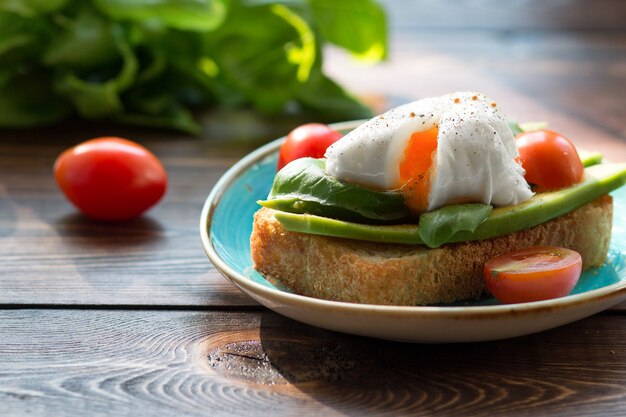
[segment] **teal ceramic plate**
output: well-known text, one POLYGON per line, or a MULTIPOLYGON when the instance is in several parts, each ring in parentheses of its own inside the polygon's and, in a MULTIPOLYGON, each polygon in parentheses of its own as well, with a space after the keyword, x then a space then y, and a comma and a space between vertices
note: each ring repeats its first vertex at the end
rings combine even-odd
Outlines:
MULTIPOLYGON (((274 176, 278 149, 283 137, 253 152, 234 165, 218 182, 207 199, 201 216, 200 231, 204 248, 210 260, 234 284, 265 306, 283 315, 305 323, 341 332, 387 339, 417 342, 456 342, 493 340, 525 335, 559 326, 591 315, 615 305, 626 299, 626 217, 622 214, 626 205, 626 186, 614 193, 614 216, 613 237, 607 263, 602 267, 586 271, 571 295, 559 299, 512 305, 501 305, 491 298, 459 305, 441 306, 379 306, 329 301, 298 295, 272 285, 252 268, 249 243, 254 212, 260 207, 255 202, 267 196, 274 176)), ((360 122, 347 122, 333 126, 344 133, 353 129, 360 122)))

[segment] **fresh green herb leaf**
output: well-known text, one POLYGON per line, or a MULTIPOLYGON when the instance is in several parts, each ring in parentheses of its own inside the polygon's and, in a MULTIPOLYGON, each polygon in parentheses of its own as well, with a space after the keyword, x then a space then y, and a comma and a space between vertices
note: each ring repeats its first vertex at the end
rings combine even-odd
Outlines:
POLYGON ((40 126, 57 122, 71 113, 70 106, 51 89, 50 80, 46 80, 46 74, 33 74, 8 76, 3 80, 0 72, 0 127, 20 128, 31 126, 40 126))
POLYGON ((342 182, 325 174, 325 159, 302 158, 292 162, 277 173, 268 200, 259 202, 262 206, 294 213, 305 213, 346 220, 363 222, 367 223, 396 221, 407 217, 408 213, 401 194, 393 192, 379 192, 355 185, 342 182))
POLYGON ((386 36, 387 30, 384 10, 374 0, 310 0, 311 7, 321 34, 329 41, 352 52, 358 58, 369 61, 376 61, 386 58, 386 36))
POLYGON ((104 18, 99 16, 92 10, 84 7, 75 18, 64 22, 63 28, 59 33, 48 45, 42 58, 45 65, 51 67, 58 66, 76 68, 87 68, 105 65, 116 59, 118 55, 114 39, 111 30, 111 22, 104 18))
POLYGON ((457 233, 461 231, 467 231, 471 233, 475 231, 481 223, 485 221, 493 209, 491 205, 475 203, 477 204, 458 204, 444 207, 421 215, 419 221, 419 234, 423 242, 429 247, 434 248, 439 246, 447 242, 457 233))
POLYGON ((95 6, 104 13, 114 20, 130 20, 140 22, 157 22, 165 26, 183 30, 204 31, 213 30, 220 26, 226 14, 226 8, 225 1, 219 0, 94 0, 95 6))
POLYGON ((599 164, 603 161, 603 155, 599 152, 593 152, 582 150, 577 150, 582 163, 585 168, 588 167, 599 164))
POLYGON ((333 43, 362 58, 384 59, 387 47, 386 26, 383 9, 373 0, 334 2, 323 0, 102 0, 0 0, 0 90, 12 83, 9 96, 2 99, 5 115, 0 116, 0 126, 27 126, 56 121, 72 114, 91 119, 105 119, 148 126, 164 126, 195 133, 201 131, 190 111, 195 107, 252 108, 265 115, 289 115, 300 112, 321 121, 342 120, 371 116, 367 108, 323 73, 324 45, 333 43), (38 84, 36 96, 44 100, 34 102, 31 116, 26 114, 34 89, 21 82, 12 82, 18 78, 38 84), (44 109, 45 93, 53 109, 48 116, 38 112, 44 109), (22 115, 14 120, 7 115, 22 115))
POLYGON ((327 77, 319 70, 315 70, 307 82, 298 92, 296 97, 303 108, 313 113, 319 114, 327 120, 338 121, 342 119, 362 119, 372 117, 371 110, 357 100, 332 80, 327 77))
POLYGON ((123 105, 121 99, 121 94, 132 85, 136 77, 138 69, 138 63, 135 55, 123 35, 121 27, 113 26, 110 30, 123 61, 121 69, 114 77, 103 82, 91 82, 80 78, 72 72, 67 72, 64 77, 60 78, 55 85, 57 91, 62 95, 70 99, 81 116, 88 118, 96 118, 115 115, 123 112, 123 105))
MULTIPOLYGON (((585 169, 585 178, 582 183, 555 191, 535 194, 530 200, 515 206, 500 207, 493 209, 485 220, 474 230, 459 230, 446 243, 482 240, 509 234, 535 226, 571 211, 626 184, 626 164, 600 164, 585 169)), ((276 212, 274 217, 288 230, 306 233, 377 242, 412 244, 424 244, 420 231, 425 222, 419 224, 375 225, 351 222, 313 215, 276 212)), ((473 222, 478 223, 479 214, 473 222)), ((431 246, 438 242, 433 239, 431 246)))
POLYGON ((69 0, 0 0, 0 10, 3 10, 18 14, 27 17, 34 17, 43 14, 48 14, 59 10, 66 6, 69 0))

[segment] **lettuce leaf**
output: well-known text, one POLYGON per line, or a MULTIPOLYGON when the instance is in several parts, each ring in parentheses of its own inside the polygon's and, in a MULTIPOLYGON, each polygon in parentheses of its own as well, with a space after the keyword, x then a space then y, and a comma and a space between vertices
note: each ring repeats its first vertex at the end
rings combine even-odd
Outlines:
POLYGON ((0 91, 3 95, 1 106, 6 115, 0 115, 0 127, 26 127, 55 122, 72 115, 90 119, 109 120, 145 126, 167 127, 196 134, 200 128, 191 111, 198 107, 253 108, 265 115, 285 115, 300 113, 324 122, 369 117, 370 110, 324 74, 324 46, 333 43, 362 59, 377 61, 385 58, 387 49, 386 19, 383 8, 373 0, 349 0, 340 2, 319 0, 0 0, 0 91))
POLYGON ((226 5, 224 0, 94 0, 95 6, 113 20, 130 20, 138 22, 157 22, 165 26, 183 30, 209 31, 218 28, 223 21, 226 14, 226 5))

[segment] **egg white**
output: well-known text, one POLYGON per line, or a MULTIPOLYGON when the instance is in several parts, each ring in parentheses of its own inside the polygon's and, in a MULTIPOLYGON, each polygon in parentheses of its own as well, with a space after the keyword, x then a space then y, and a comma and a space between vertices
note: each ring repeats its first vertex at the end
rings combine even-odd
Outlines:
POLYGON ((498 105, 484 95, 473 92, 459 92, 439 97, 422 99, 393 109, 362 124, 330 147, 325 154, 327 173, 341 180, 381 190, 394 190, 401 183, 399 166, 404 157, 404 151, 412 134, 438 127, 437 146, 430 171, 430 186, 427 211, 455 202, 477 202, 502 206, 519 204, 533 195, 524 177, 524 170, 515 160, 518 154, 513 135, 498 105))

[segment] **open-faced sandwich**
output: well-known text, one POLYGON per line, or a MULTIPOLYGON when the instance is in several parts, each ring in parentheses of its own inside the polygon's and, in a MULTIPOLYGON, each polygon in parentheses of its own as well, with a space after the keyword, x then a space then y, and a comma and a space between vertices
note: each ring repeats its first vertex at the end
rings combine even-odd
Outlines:
POLYGON ((566 295, 577 281, 580 270, 604 264, 609 245, 612 220, 612 198, 607 194, 626 183, 626 164, 603 164, 599 154, 579 154, 569 140, 554 132, 536 127, 525 130, 505 118, 498 104, 479 93, 461 92, 409 103, 369 120, 343 137, 326 126, 308 126, 314 141, 301 140, 295 130, 281 149, 278 171, 270 194, 256 214, 251 237, 251 251, 255 270, 299 294, 331 300, 376 304, 411 305, 446 303, 480 297, 485 291, 505 293, 500 299, 516 301, 516 296, 507 298, 507 291, 532 294, 517 300, 536 300, 566 295))

